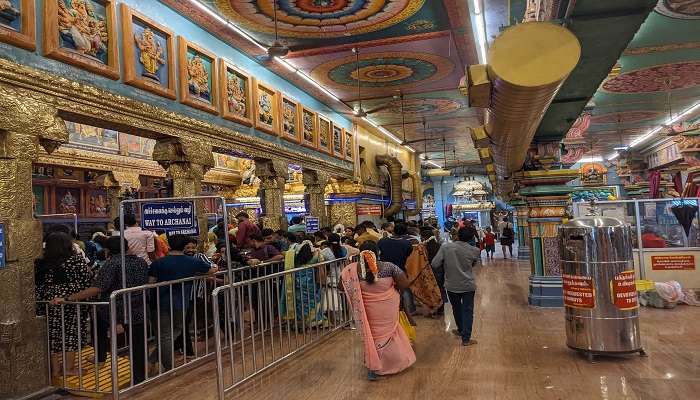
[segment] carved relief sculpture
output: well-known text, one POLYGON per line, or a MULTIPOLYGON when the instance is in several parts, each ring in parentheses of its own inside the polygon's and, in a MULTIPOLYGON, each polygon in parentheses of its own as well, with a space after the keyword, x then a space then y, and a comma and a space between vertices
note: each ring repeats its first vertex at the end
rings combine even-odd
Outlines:
POLYGON ((130 9, 125 3, 120 4, 122 32, 125 38, 133 38, 133 41, 124 39, 122 51, 125 65, 124 72, 124 80, 127 84, 147 90, 168 98, 175 99, 174 42, 174 35, 171 31, 146 17, 130 9))
POLYGON ((320 116, 318 118, 318 129, 319 137, 318 150, 332 155, 331 140, 331 122, 327 118, 320 116))
POLYGON ((282 122, 282 132, 281 130, 282 137, 290 141, 298 143, 301 139, 299 124, 299 104, 292 99, 283 94, 280 96, 281 100, 282 122))
POLYGON ((0 0, 0 40, 15 46, 21 47, 31 51, 35 51, 35 2, 32 0, 0 0))
POLYGON ((44 15, 44 55, 87 69, 91 72, 103 75, 113 79, 119 79, 119 67, 116 48, 115 9, 113 0, 58 0, 45 2, 44 15))
POLYGON ((179 35, 179 64, 180 102, 201 110, 216 114, 218 110, 217 86, 214 82, 217 72, 216 58, 214 54, 194 44, 189 42, 183 37, 179 35))
POLYGON ((274 89, 259 81, 255 81, 255 125, 257 129, 270 134, 277 135, 279 131, 278 110, 278 94, 274 89))
POLYGON ((315 149, 317 148, 317 117, 316 113, 311 110, 307 108, 302 106, 302 139, 301 143, 305 146, 315 149))
POLYGON ((222 59, 220 59, 219 71, 221 75, 219 79, 221 87, 222 100, 220 105, 222 117, 248 126, 252 126, 252 109, 251 104, 252 92, 252 88, 250 75, 239 69, 222 59))
POLYGON ((332 143, 333 155, 340 158, 344 158, 345 156, 343 147, 344 145, 344 128, 338 126, 333 123, 332 128, 332 143))
POLYGON ((345 155, 345 159, 352 162, 354 161, 354 147, 353 134, 350 132, 346 130, 345 133, 345 143, 344 147, 345 155))

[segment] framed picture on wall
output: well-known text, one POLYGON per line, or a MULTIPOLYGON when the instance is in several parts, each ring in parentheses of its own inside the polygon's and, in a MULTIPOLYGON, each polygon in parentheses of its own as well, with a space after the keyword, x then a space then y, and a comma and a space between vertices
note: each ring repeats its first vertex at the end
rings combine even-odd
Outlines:
POLYGON ((253 126, 252 89, 252 80, 249 74, 231 64, 223 59, 220 59, 219 66, 220 78, 219 78, 221 98, 220 107, 222 117, 244 125, 253 126))
POLYGON ((124 66, 124 82, 128 84, 160 95, 172 99, 176 99, 176 88, 174 54, 174 35, 172 31, 130 8, 125 3, 120 4, 121 22, 123 36, 122 51, 124 66))
POLYGON ((332 155, 332 135, 331 131, 332 129, 330 120, 324 117, 319 115, 318 118, 318 150, 332 155))
POLYGON ((217 96, 218 90, 215 80, 217 76, 217 71, 216 56, 211 52, 190 42, 182 36, 178 36, 179 48, 179 70, 180 102, 195 108, 214 114, 218 114, 218 105, 217 96))
POLYGON ((259 81, 255 80, 254 85, 255 113, 255 126, 258 130, 275 135, 279 134, 279 115, 278 92, 271 87, 259 81))
POLYGON ((298 102, 283 94, 280 94, 281 126, 281 136, 285 139, 292 142, 298 143, 301 141, 300 106, 298 102))
POLYGON ((117 41, 115 7, 115 0, 49 0, 44 2, 44 55, 107 77, 111 79, 119 79, 119 64, 117 52, 117 41))
POLYGON ((301 139, 301 144, 308 147, 316 149, 317 147, 318 136, 317 129, 317 116, 314 111, 303 106, 301 106, 301 128, 302 132, 301 139))
POLYGON ((0 2, 0 41, 31 51, 36 50, 35 19, 35 0, 5 0, 0 2))
POLYGON ((352 133, 346 130, 345 131, 344 141, 345 143, 344 145, 345 159, 352 162, 354 161, 354 138, 352 133))
POLYGON ((341 127, 334 124, 333 122, 332 129, 332 147, 333 151, 332 152, 334 156, 341 158, 346 158, 343 150, 344 144, 344 133, 345 129, 341 127))

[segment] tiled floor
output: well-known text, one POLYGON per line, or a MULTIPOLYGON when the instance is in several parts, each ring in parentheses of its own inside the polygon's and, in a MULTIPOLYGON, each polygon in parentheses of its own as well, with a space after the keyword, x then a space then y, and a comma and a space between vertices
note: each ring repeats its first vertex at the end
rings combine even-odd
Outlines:
MULTIPOLYGON (((635 355, 617 358, 602 358, 593 363, 565 347, 563 309, 535 309, 527 305, 527 280, 530 265, 525 262, 499 259, 479 268, 476 306, 475 337, 479 342, 476 346, 462 347, 458 339, 446 331, 444 321, 418 318, 417 364, 403 373, 371 383, 365 379, 366 373, 362 365, 361 340, 356 332, 344 331, 313 349, 261 375, 227 397, 238 400, 353 399, 567 399, 700 399, 700 308, 683 305, 671 310, 643 309, 641 313, 642 338, 649 355, 646 359, 635 355)), ((216 399, 216 374, 213 362, 127 398, 143 400, 184 399, 216 399)))

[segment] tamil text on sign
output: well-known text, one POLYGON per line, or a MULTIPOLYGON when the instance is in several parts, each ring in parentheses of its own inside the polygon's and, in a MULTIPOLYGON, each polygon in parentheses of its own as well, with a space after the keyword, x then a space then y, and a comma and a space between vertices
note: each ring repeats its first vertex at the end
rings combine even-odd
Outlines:
POLYGON ((595 291, 592 277, 565 274, 562 275, 563 283, 563 292, 565 305, 570 307, 590 309, 595 308, 595 291))

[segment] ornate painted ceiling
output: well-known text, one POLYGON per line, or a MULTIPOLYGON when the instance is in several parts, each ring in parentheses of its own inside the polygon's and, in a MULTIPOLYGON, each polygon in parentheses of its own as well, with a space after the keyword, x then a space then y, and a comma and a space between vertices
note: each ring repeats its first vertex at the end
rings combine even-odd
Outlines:
POLYGON ((683 111, 700 101, 700 2, 687 0, 660 0, 654 11, 650 14, 618 61, 619 71, 614 71, 599 87, 593 98, 593 106, 588 112, 592 113, 591 123, 587 136, 594 149, 588 155, 605 157, 613 152, 613 148, 621 143, 627 144, 668 120, 670 115, 683 111))
MULTIPOLYGON (((402 138, 403 134, 400 101, 395 98, 400 92, 405 95, 406 140, 423 139, 422 118, 426 119, 431 142, 439 141, 440 149, 429 150, 429 158, 442 160, 442 135, 448 143, 448 158, 452 157, 452 145, 460 163, 478 162, 479 158, 469 138, 468 127, 479 125, 480 114, 468 108, 465 97, 456 90, 467 64, 477 63, 467 1, 461 0, 277 0, 278 39, 291 49, 285 58, 290 64, 311 76, 344 102, 330 105, 350 117, 350 109, 359 106, 358 98, 362 98, 362 108, 369 111, 380 106, 383 110, 370 114, 368 118, 402 138), (359 72, 353 50, 354 46, 359 49, 359 72), (357 90, 358 79, 362 87, 360 97, 357 90)), ((272 0, 200 0, 225 19, 243 29, 264 46, 274 43, 274 9, 272 0)), ((221 22, 207 16, 187 1, 161 0, 217 35, 256 57, 263 56, 262 52, 225 28, 221 22)), ((271 63, 271 69, 298 85, 304 87, 295 74, 271 63)), ((421 152, 424 147, 422 142, 412 146, 421 152)), ((315 93, 311 86, 308 92, 315 93)))

